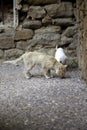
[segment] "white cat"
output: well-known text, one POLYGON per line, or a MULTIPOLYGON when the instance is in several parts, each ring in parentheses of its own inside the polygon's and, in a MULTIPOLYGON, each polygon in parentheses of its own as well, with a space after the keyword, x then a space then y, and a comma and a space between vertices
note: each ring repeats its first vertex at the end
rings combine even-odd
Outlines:
POLYGON ((68 58, 64 52, 63 48, 59 47, 61 48, 57 48, 56 46, 55 58, 57 61, 63 64, 65 64, 67 59, 68 58))
POLYGON ((18 58, 14 60, 10 61, 6 61, 3 63, 11 63, 17 65, 18 65, 18 61, 19 62, 22 60, 24 63, 24 73, 26 78, 30 78, 31 76, 30 71, 34 66, 39 64, 40 65, 42 66, 43 71, 44 75, 46 78, 50 78, 51 76, 51 69, 54 69, 57 75, 62 78, 62 77, 66 77, 65 76, 67 65, 64 65, 59 62, 52 56, 42 53, 35 51, 33 52, 27 52, 18 58))

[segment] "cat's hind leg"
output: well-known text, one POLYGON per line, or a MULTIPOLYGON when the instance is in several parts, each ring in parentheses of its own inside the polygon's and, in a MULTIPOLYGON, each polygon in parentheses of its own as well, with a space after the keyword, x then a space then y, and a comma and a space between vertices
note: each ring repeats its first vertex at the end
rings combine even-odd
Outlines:
POLYGON ((31 74, 29 71, 32 69, 33 65, 31 64, 27 65, 29 66, 25 65, 24 72, 24 74, 27 79, 30 79, 32 75, 31 74))

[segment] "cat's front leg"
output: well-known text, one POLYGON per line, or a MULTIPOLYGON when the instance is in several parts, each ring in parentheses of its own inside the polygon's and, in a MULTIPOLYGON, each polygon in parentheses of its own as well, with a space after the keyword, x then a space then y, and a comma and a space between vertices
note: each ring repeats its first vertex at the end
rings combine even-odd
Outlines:
POLYGON ((47 76, 51 78, 53 78, 53 75, 51 74, 51 70, 48 70, 47 72, 47 76))
POLYGON ((24 74, 27 79, 30 79, 32 76, 30 72, 29 72, 32 68, 34 65, 30 64, 27 63, 29 62, 25 62, 24 74))
POLYGON ((32 76, 30 72, 25 70, 24 69, 24 74, 27 79, 30 79, 32 76))
POLYGON ((51 78, 50 72, 51 71, 46 68, 43 68, 43 71, 44 75, 47 79, 51 78))

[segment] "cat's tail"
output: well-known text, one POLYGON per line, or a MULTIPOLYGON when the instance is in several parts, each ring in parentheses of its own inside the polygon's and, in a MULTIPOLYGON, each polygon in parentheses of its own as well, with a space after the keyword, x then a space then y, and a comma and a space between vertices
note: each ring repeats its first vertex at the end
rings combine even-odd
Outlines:
POLYGON ((5 61, 2 63, 8 63, 13 64, 17 66, 19 61, 23 60, 23 55, 18 58, 14 60, 5 61))

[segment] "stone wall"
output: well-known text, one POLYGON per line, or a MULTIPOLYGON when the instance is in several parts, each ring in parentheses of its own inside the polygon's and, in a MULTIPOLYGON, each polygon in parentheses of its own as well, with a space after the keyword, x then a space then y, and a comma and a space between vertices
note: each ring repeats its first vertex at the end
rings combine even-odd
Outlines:
POLYGON ((76 15, 76 5, 75 1, 71 2, 69 0, 26 0, 18 0, 17 11, 18 9, 19 19, 19 26, 15 29, 17 30, 13 30, 13 35, 9 34, 9 36, 7 36, 6 30, 2 31, 1 29, 0 42, 0 57, 3 58, 7 58, 16 57, 20 55, 25 51, 36 50, 42 51, 52 55, 54 55, 56 45, 59 47, 63 47, 70 60, 69 60, 72 65, 75 66, 77 62, 77 55, 76 51, 77 45, 77 38, 78 38, 77 34, 76 15))
POLYGON ((86 81, 87 83, 87 1, 83 0, 77 0, 77 14, 78 18, 77 16, 78 30, 78 60, 79 68, 81 69, 82 75, 82 76, 86 81))

